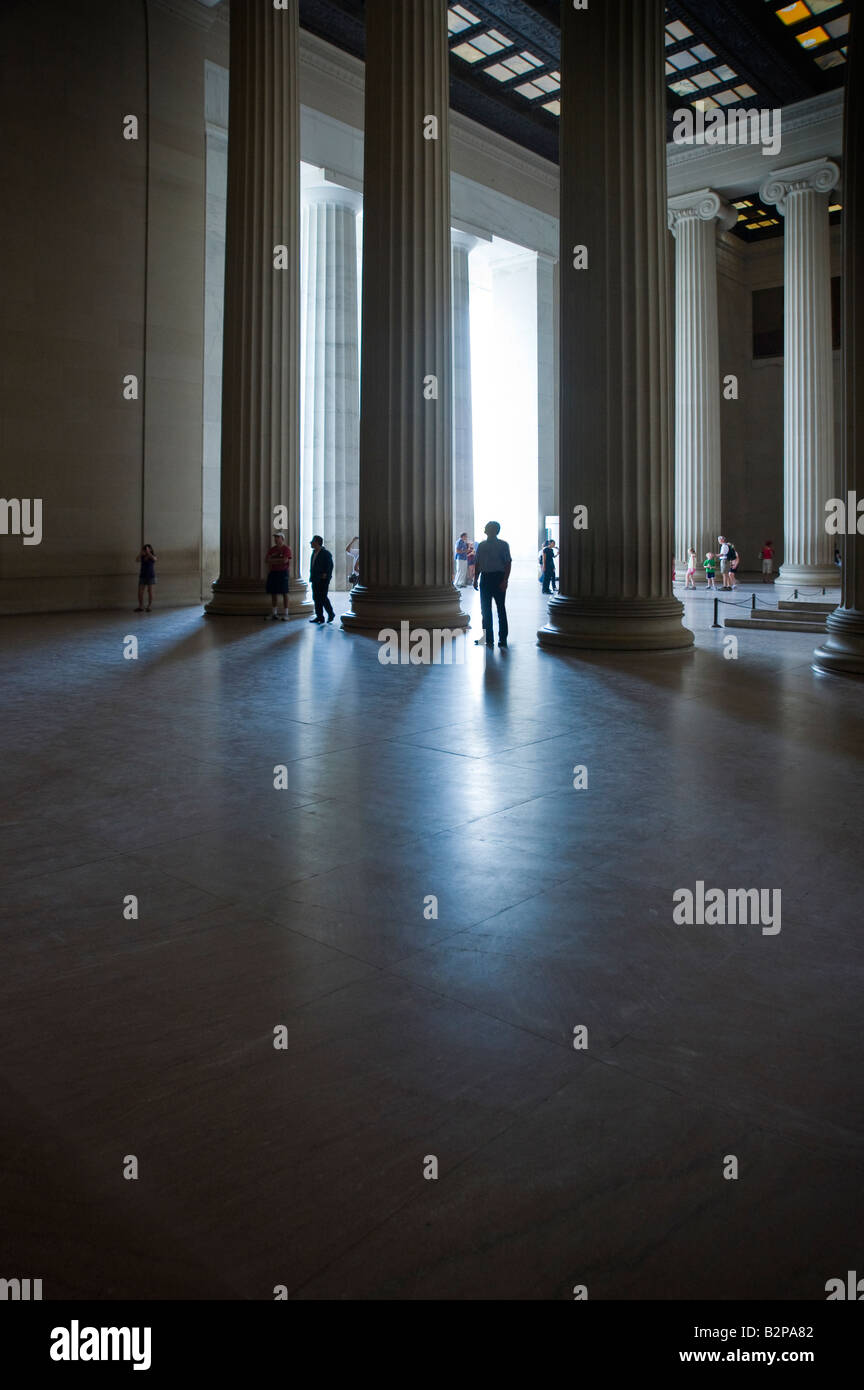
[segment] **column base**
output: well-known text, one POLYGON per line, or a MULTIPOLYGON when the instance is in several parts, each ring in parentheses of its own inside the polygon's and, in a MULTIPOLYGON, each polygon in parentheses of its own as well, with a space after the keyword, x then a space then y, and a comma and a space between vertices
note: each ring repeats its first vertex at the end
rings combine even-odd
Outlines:
MULTIPOLYGON (((212 597, 205 605, 204 611, 206 616, 245 616, 263 618, 272 611, 272 595, 267 594, 261 579, 219 579, 212 586, 212 597)), ((307 584, 292 578, 285 608, 290 618, 306 616, 312 612, 314 606, 308 596, 307 584)))
POLYGON ((828 616, 826 625, 828 633, 826 641, 814 651, 812 666, 818 672, 843 675, 864 676, 864 610, 838 608, 828 616))
POLYGON ((780 569, 776 579, 776 583, 801 588, 838 588, 841 583, 841 571, 834 565, 819 566, 797 565, 784 565, 780 569))
POLYGON ((693 633, 682 626, 684 606, 675 598, 641 599, 598 599, 557 596, 549 602, 549 622, 537 633, 540 646, 590 650, 646 651, 690 648, 694 641, 693 633))
POLYGON ((351 611, 342 616, 342 626, 348 631, 380 632, 388 628, 399 628, 400 622, 408 622, 411 629, 431 631, 440 630, 465 630, 470 624, 469 616, 462 611, 458 592, 453 585, 437 588, 384 588, 368 589, 362 585, 356 585, 351 592, 351 611))

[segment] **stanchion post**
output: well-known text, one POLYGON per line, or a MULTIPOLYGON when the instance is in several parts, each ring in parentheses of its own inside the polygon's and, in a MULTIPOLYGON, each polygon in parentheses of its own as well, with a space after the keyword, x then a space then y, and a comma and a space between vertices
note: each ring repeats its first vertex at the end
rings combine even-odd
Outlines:
POLYGON ((719 628, 721 625, 718 620, 719 606, 719 601, 717 597, 714 598, 714 619, 712 624, 712 628, 719 628))

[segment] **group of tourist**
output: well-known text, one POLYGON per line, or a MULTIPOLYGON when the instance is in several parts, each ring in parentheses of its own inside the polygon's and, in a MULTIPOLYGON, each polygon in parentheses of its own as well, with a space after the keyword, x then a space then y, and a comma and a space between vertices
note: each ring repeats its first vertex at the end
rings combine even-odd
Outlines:
MULTIPOLYGON (((488 522, 484 529, 486 538, 475 546, 464 531, 456 544, 456 586, 479 589, 484 637, 477 642, 491 648, 494 644, 494 606, 498 627, 498 647, 507 649, 509 628, 506 607, 506 594, 512 566, 509 544, 500 539, 500 523, 488 522)), ((270 620, 287 621, 293 554, 283 532, 275 531, 265 557, 267 569, 266 592, 271 601, 270 620)), ((328 593, 334 569, 334 561, 321 536, 312 536, 309 575, 315 614, 309 621, 317 625, 333 622, 336 616, 328 593)), ((136 558, 139 563, 138 605, 135 612, 152 611, 156 556, 151 544, 143 545, 136 558), (143 606, 146 589, 148 607, 143 606)), ((548 539, 538 555, 543 593, 556 593, 557 579, 555 561, 558 551, 554 541, 548 539)), ((359 581, 359 538, 354 536, 345 550, 352 560, 349 588, 359 581)))
MULTIPOLYGON (((500 646, 506 647, 508 631, 504 598, 511 567, 509 546, 498 538, 501 526, 491 521, 485 528, 486 540, 474 545, 466 532, 461 533, 455 548, 455 582, 457 587, 479 587, 487 645, 492 646, 492 604, 496 605, 498 612, 500 646)), ((273 532, 273 543, 266 553, 267 574, 266 591, 272 602, 271 620, 286 620, 292 555, 282 532, 273 532)), ((333 558, 319 534, 312 537, 309 577, 315 613, 310 622, 319 625, 334 621, 335 615, 328 594, 334 568, 333 558)), ((740 557, 732 542, 722 534, 718 538, 719 552, 707 552, 701 566, 705 575, 707 589, 716 590, 716 576, 719 567, 722 590, 732 591, 739 587, 736 577, 740 557)), ((139 563, 138 600, 137 612, 152 610, 156 556, 151 544, 143 545, 136 558, 139 563), (148 603, 144 609, 145 589, 148 603)), ((557 593, 556 557, 559 553, 554 541, 548 538, 538 555, 543 594, 557 593)), ((770 539, 761 548, 762 582, 773 582, 774 549, 770 539)), ((354 536, 345 550, 353 562, 348 584, 351 589, 359 580, 359 538, 354 536)), ((685 588, 696 590, 697 555, 692 546, 688 551, 685 588)), ((835 563, 840 557, 835 550, 835 563)))
POLYGON ((467 587, 473 584, 476 552, 473 542, 469 540, 468 533, 463 532, 457 541, 455 551, 455 583, 458 588, 467 587))
MULTIPOLYGON (((717 590, 715 581, 719 569, 722 590, 732 591, 739 587, 736 576, 740 561, 740 557, 733 543, 722 534, 718 539, 719 548, 718 552, 708 551, 701 565, 704 571, 707 590, 717 590)), ((761 549, 762 577, 763 582, 773 582, 773 571, 774 553, 772 541, 767 540, 761 549)), ((686 589, 696 589, 696 575, 698 563, 695 549, 691 547, 688 552, 685 585, 686 589)))

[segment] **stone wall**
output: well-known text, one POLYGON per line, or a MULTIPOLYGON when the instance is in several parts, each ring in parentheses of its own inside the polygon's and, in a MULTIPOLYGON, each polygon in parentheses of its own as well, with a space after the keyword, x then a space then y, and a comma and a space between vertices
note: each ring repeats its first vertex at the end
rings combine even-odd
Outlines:
POLYGON ((0 105, 4 135, 0 150, 4 204, 0 290, 0 403, 4 496, 43 499, 42 544, 25 546, 18 537, 0 534, 0 612, 134 606, 137 550, 144 539, 158 552, 158 592, 161 603, 195 602, 201 595, 202 429, 205 191, 204 60, 227 62, 227 17, 189 0, 93 0, 82 6, 58 0, 6 0, 0 14, 0 105), (138 117, 138 139, 124 139, 124 120, 138 117), (124 378, 136 376, 138 399, 124 399, 124 378))

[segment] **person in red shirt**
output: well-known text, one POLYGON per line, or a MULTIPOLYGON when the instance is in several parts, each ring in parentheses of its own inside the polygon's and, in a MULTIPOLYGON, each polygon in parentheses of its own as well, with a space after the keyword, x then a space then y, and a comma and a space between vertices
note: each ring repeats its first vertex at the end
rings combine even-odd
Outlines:
POLYGON ((292 558, 292 552, 286 544, 283 533, 273 533, 273 544, 267 552, 266 557, 268 568, 266 591, 271 596, 272 606, 271 620, 275 620, 281 617, 283 621, 287 619, 287 600, 290 584, 290 565, 292 558), (278 603, 280 595, 282 599, 282 613, 278 613, 278 603))
POLYGON ((773 558, 774 554, 772 542, 768 539, 763 546, 761 551, 762 565, 762 575, 763 583, 773 581, 773 558))

